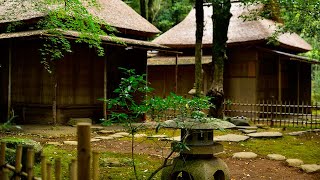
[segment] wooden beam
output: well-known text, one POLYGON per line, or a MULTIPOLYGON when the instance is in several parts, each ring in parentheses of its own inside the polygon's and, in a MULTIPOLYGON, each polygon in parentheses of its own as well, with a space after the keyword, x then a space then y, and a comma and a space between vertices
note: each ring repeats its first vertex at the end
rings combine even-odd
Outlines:
POLYGON ((11 112, 11 105, 12 107, 11 102, 12 104, 11 100, 12 92, 11 93, 12 79, 12 43, 11 39, 9 43, 8 56, 8 97, 7 101, 8 99, 7 119, 9 120, 11 112))

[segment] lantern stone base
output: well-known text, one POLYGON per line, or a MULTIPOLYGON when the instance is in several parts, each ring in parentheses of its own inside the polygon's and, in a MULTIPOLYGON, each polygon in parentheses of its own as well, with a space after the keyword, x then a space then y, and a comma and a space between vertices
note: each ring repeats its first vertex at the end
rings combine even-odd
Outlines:
POLYGON ((172 166, 169 166, 163 169, 161 179, 164 180, 172 180, 181 179, 181 178, 185 180, 230 180, 230 176, 228 168, 226 164, 220 159, 213 156, 205 158, 204 157, 200 158, 192 157, 187 158, 187 159, 180 157, 175 158, 172 166))

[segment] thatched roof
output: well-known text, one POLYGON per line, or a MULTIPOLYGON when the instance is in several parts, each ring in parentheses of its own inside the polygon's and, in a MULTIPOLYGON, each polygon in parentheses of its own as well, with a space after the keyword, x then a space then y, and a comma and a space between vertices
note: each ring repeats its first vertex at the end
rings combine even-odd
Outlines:
MULTIPOLYGON (((164 46, 154 43, 146 41, 130 39, 126 38, 115 37, 107 36, 100 36, 101 39, 103 44, 110 44, 120 46, 130 46, 134 48, 141 48, 149 50, 170 50, 168 47, 164 46)), ((11 33, 4 33, 0 34, 0 39, 22 38, 36 36, 54 36, 47 30, 36 30, 32 31, 19 32, 11 33)), ((63 35, 70 39, 77 38, 81 35, 80 34, 79 32, 71 31, 61 31, 63 35)))
MULTIPOLYGON (((231 12, 233 15, 230 21, 229 29, 228 34, 228 45, 243 43, 247 43, 261 41, 266 41, 274 33, 276 29, 276 25, 274 21, 266 19, 262 19, 251 21, 244 21, 244 19, 238 16, 248 13, 248 8, 243 6, 239 3, 232 3, 231 12)), ((172 28, 154 40, 153 42, 175 48, 194 47, 195 41, 195 33, 196 29, 195 18, 195 9, 193 9, 182 22, 172 28)), ((291 34, 288 33, 280 35, 278 40, 281 46, 299 51, 306 51, 311 50, 311 46, 300 37, 296 34, 291 34)), ((212 10, 211 6, 204 6, 204 26, 203 46, 210 46, 212 43, 212 19, 211 21, 212 10)), ((250 8, 258 8, 256 7, 249 7, 250 8)))
MULTIPOLYGON (((88 8, 89 12, 108 23, 108 24, 112 26, 120 29, 131 30, 139 32, 148 33, 154 35, 161 32, 158 29, 137 13, 131 8, 126 4, 120 0, 97 0, 99 7, 92 7, 88 8)), ((39 0, 4 0, 4 2, 0 2, 0 23, 3 23, 17 21, 28 20, 45 16, 47 12, 44 12, 41 4, 39 0)), ((54 6, 47 8, 53 10, 54 6)))
MULTIPOLYGON (((166 65, 175 65, 176 63, 176 57, 172 56, 158 56, 150 58, 149 58, 147 62, 147 65, 153 66, 166 65)), ((179 56, 177 62, 178 65, 194 65, 195 63, 195 57, 193 56, 179 56)), ((202 59, 202 64, 208 64, 212 62, 212 56, 203 56, 202 59)))

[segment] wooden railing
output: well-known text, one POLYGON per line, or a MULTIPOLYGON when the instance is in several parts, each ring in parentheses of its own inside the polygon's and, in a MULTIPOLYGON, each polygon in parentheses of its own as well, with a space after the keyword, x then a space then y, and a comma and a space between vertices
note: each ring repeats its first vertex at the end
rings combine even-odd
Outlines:
POLYGON ((256 124, 266 124, 272 126, 279 126, 283 127, 288 126, 295 126, 315 128, 320 128, 320 104, 317 103, 313 104, 305 103, 297 104, 288 102, 268 101, 262 101, 256 104, 252 103, 247 103, 232 101, 226 101, 224 104, 224 115, 230 117, 241 116, 245 117, 250 120, 256 124))
MULTIPOLYGON (((31 180, 51 180, 53 176, 54 176, 55 180, 61 180, 61 158, 55 159, 54 166, 49 162, 48 162, 46 157, 42 155, 41 158, 41 177, 35 177, 33 167, 34 169, 34 151, 32 148, 28 148, 26 157, 27 161, 24 165, 25 167, 25 171, 22 171, 22 146, 20 145, 17 146, 16 151, 15 165, 8 164, 5 160, 6 144, 5 142, 1 142, 0 163, 0 180, 7 180, 12 179, 19 180, 23 177, 24 179, 31 180), (52 173, 52 169, 54 169, 54 175, 52 173)), ((77 126, 78 141, 77 152, 78 150, 77 160, 73 159, 69 164, 69 180, 76 180, 89 179, 98 180, 99 178, 99 156, 100 156, 98 152, 91 152, 91 147, 90 142, 91 132, 90 123, 79 123, 77 126), (91 169, 91 153, 92 155, 92 172, 91 169)))

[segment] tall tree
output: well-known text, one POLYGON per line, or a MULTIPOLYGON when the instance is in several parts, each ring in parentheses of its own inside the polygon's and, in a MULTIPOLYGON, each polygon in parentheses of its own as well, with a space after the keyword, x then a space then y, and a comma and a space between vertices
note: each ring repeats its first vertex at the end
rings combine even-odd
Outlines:
POLYGON ((231 0, 212 0, 212 9, 213 13, 212 18, 213 25, 212 58, 212 66, 211 68, 213 80, 210 89, 207 94, 209 96, 212 98, 211 100, 214 106, 210 110, 208 115, 219 118, 222 118, 223 114, 223 106, 224 96, 223 85, 224 63, 227 58, 226 52, 227 48, 227 42, 228 38, 227 36, 230 19, 232 15, 230 12, 231 4, 231 0))
POLYGON ((140 14, 142 17, 147 18, 146 7, 146 0, 140 0, 140 14))
POLYGON ((199 0, 195 2, 196 18, 196 35, 195 54, 195 82, 196 96, 200 96, 202 88, 202 44, 203 33, 204 19, 203 1, 199 0))

